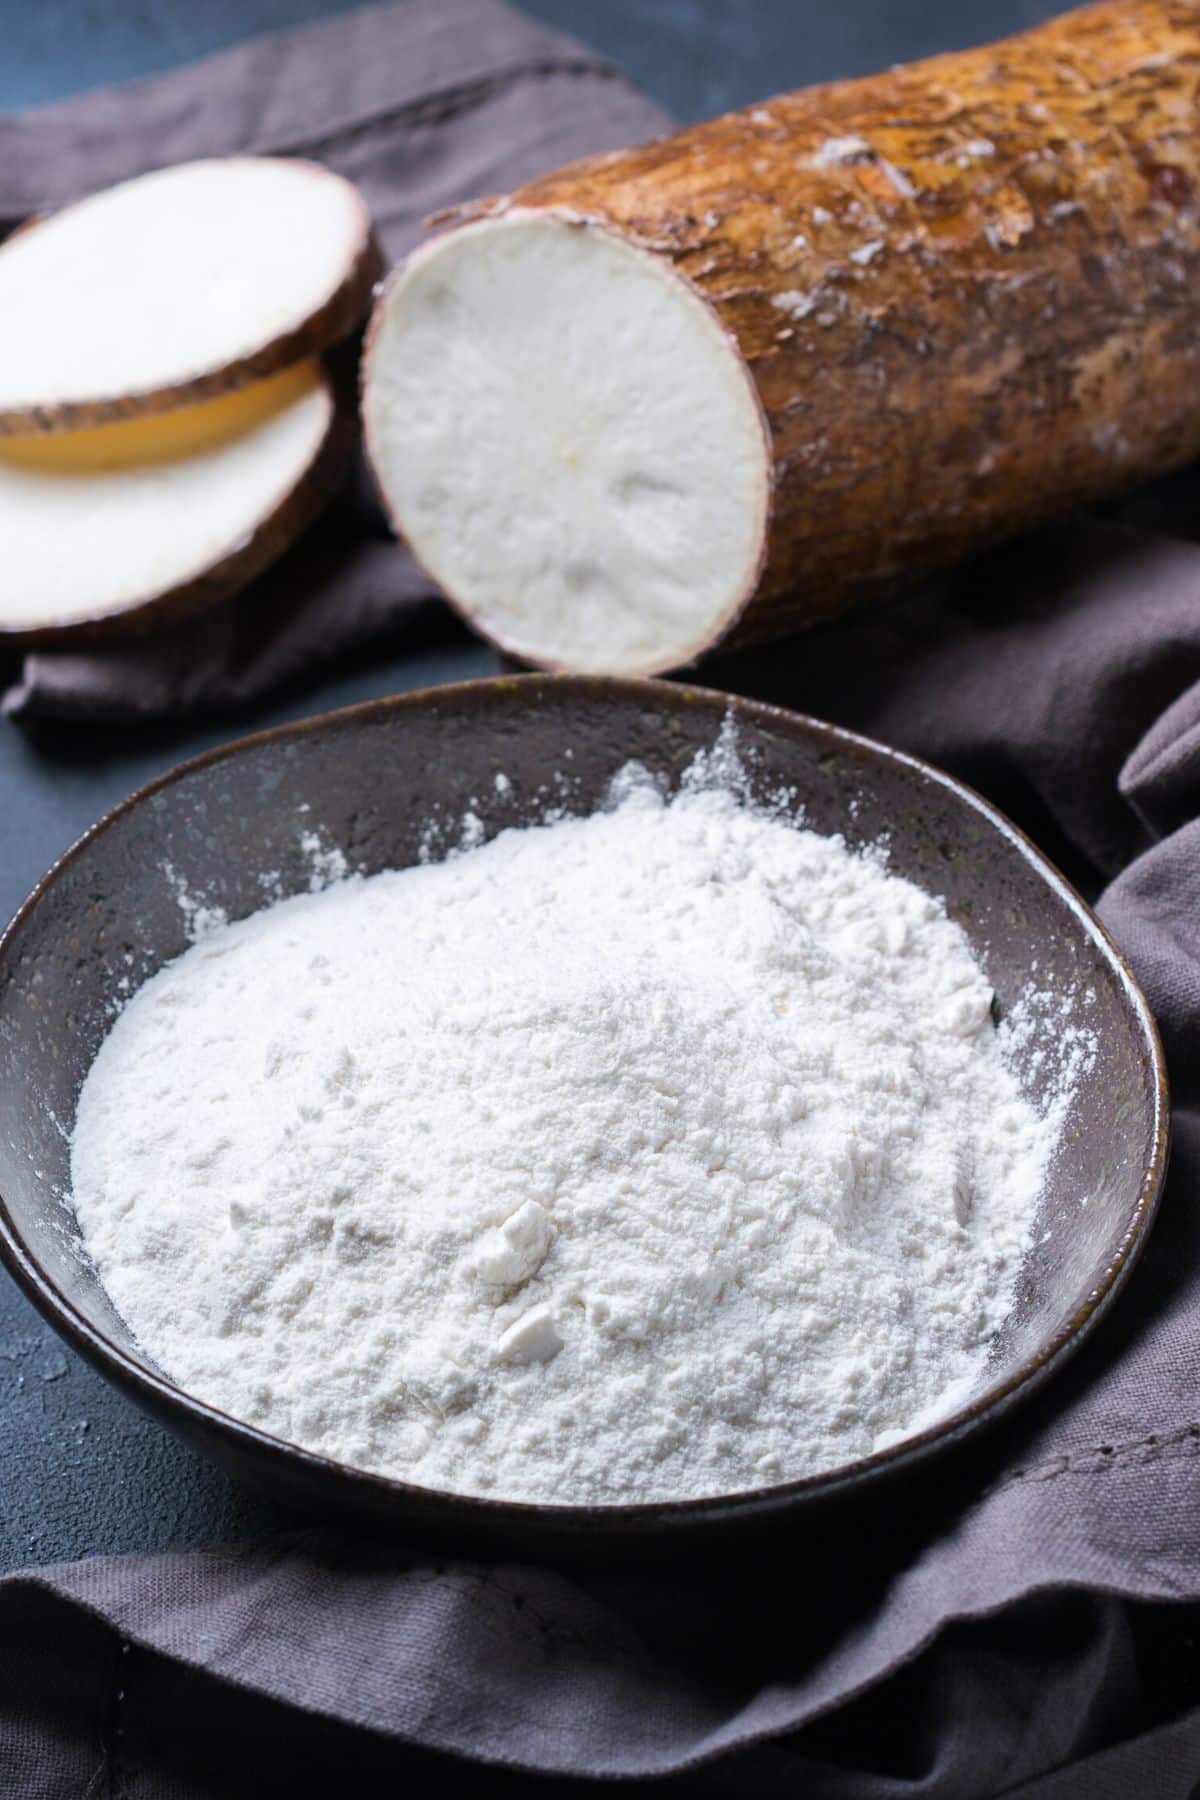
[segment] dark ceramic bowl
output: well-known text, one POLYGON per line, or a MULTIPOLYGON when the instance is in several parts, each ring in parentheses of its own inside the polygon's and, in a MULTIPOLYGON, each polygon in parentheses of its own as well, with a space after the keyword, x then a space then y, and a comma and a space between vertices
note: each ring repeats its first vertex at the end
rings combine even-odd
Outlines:
MULTIPOLYGON (((523 676, 459 685, 374 703, 255 736, 192 761, 131 797, 93 828, 41 882, 0 943, 0 1247, 13 1274, 64 1337, 152 1414, 250 1479, 304 1505, 537 1548, 735 1526, 859 1491, 978 1430, 1048 1378, 1097 1323, 1127 1277, 1153 1217, 1167 1160, 1168 1104, 1161 1052, 1152 1017, 1125 964, 1088 908, 1018 831, 967 788, 919 761, 808 718, 675 684, 523 676), (262 873, 279 871, 283 892, 306 890, 312 871, 298 838, 315 825, 355 868, 370 872, 414 862, 432 816, 452 832, 469 806, 481 814, 488 834, 539 816, 548 786, 570 810, 589 811, 623 762, 634 756, 674 781, 730 710, 761 792, 791 786, 811 826, 865 844, 888 835, 892 868, 944 899, 982 959, 1003 1012, 1029 984, 1056 992, 1070 1019, 1096 1033, 1099 1053, 1077 1089, 1012 1318, 999 1338, 982 1391, 942 1424, 845 1468, 753 1492, 672 1503, 585 1508, 538 1506, 442 1494, 351 1469, 262 1434, 184 1393, 141 1356, 83 1253, 69 1201, 68 1138, 80 1086, 122 996, 187 947, 178 882, 239 918, 263 903, 262 873), (498 770, 512 785, 497 796, 498 770)), ((1053 1076, 1062 1040, 1061 1015, 1042 1026, 1027 1085, 1035 1098, 1053 1076)))

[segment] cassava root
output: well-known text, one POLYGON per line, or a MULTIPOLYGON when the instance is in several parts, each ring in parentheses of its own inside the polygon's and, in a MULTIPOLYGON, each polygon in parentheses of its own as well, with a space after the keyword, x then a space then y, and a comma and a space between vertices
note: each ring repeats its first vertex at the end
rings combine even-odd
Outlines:
POLYGON ((460 214, 393 277, 372 324, 362 399, 369 451, 395 524, 465 615, 510 651, 547 667, 665 670, 715 645, 775 636, 897 587, 1069 506, 1118 490, 1200 453, 1200 7, 1171 0, 1105 0, 999 44, 781 97, 637 148, 573 165, 460 214))

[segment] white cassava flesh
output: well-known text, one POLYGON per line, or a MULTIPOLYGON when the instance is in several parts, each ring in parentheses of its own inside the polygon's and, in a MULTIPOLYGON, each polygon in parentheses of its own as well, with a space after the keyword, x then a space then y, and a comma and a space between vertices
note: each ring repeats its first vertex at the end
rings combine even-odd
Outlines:
POLYGON ((210 600, 226 595, 273 559, 310 519, 323 495, 315 484, 334 431, 334 400, 321 366, 310 360, 238 392, 163 416, 110 424, 62 435, 0 440, 0 634, 39 634, 106 621, 178 596, 199 582, 210 600))
POLYGON ((349 330, 364 314, 378 266, 368 211, 353 184, 309 162, 235 156, 180 165, 131 180, 82 200, 17 234, 0 251, 0 342, 20 351, 0 357, 0 435, 62 429, 187 403, 254 379, 315 352, 349 330))
POLYGON ((753 588, 763 552, 771 462, 766 427, 745 363, 709 305, 666 263, 610 233, 567 218, 514 212, 454 229, 416 252, 385 291, 372 322, 364 374, 363 413, 369 456, 396 527, 447 594, 482 632, 518 656, 551 667, 632 673, 685 663, 733 619, 753 588))

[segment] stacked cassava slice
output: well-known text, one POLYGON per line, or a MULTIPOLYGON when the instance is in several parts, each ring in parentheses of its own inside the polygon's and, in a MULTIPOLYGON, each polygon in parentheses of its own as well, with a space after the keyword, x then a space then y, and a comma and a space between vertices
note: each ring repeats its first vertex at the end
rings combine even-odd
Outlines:
POLYGON ((22 228, 0 251, 0 641, 55 642, 153 629, 236 592, 296 538, 344 475, 353 443, 352 422, 342 416, 319 355, 362 322, 381 266, 367 210, 354 186, 316 164, 271 158, 235 157, 177 166, 123 183, 22 228))

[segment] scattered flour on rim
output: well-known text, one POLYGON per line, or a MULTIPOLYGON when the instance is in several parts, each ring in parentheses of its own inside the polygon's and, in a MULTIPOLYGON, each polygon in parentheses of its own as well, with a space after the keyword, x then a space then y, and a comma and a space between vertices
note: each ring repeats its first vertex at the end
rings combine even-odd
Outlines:
POLYGON ((669 802, 634 768, 619 779, 607 811, 514 831, 436 862, 283 899, 232 925, 210 915, 195 945, 144 985, 119 1016, 83 1087, 72 1149, 73 1203, 104 1284, 146 1353, 185 1389, 266 1431, 356 1465, 458 1492, 564 1503, 633 1501, 718 1493, 821 1471, 890 1443, 942 1415, 983 1379, 991 1338, 1007 1312, 1058 1126, 1024 1099, 990 1014, 991 991, 960 930, 934 900, 866 854, 745 804, 703 761, 669 802))

